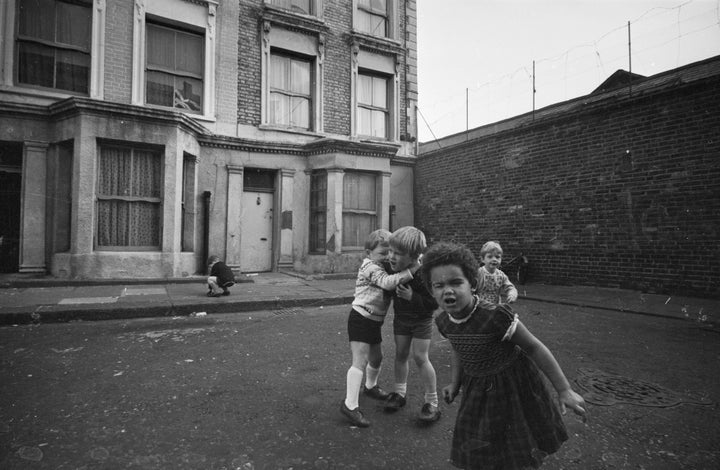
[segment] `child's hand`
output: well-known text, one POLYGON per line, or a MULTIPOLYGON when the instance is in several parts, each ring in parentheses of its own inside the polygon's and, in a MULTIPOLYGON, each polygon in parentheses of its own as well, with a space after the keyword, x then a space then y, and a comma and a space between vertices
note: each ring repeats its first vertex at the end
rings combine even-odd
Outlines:
POLYGON ((587 421, 585 402, 582 396, 570 389, 562 392, 559 395, 559 399, 562 415, 566 414, 567 407, 571 408, 575 413, 583 418, 583 422, 587 421))
POLYGON ((517 299, 517 294, 515 293, 509 293, 507 297, 507 303, 512 303, 516 301, 517 299))
POLYGON ((410 301, 412 298, 413 289, 409 286, 403 285, 401 284, 397 286, 396 291, 396 295, 401 298, 410 301))
POLYGON ((442 394, 445 402, 448 404, 452 403, 458 394, 459 392, 459 386, 455 384, 451 384, 446 386, 442 388, 442 394))

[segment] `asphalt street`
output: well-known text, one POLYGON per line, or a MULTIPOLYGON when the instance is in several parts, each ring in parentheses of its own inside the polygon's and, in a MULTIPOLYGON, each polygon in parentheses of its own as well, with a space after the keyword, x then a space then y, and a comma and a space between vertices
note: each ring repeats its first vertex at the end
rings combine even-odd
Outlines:
MULTIPOLYGON (((349 306, 314 306, 248 313, 9 326, 0 329, 0 469, 447 469, 456 405, 441 405, 442 419, 431 426, 420 426, 414 417, 423 402, 416 369, 411 365, 408 406, 397 414, 387 414, 366 397, 360 403, 373 425, 365 430, 350 426, 337 411, 345 390, 345 374, 351 362, 345 325, 349 306)), ((523 300, 516 307, 527 327, 552 350, 569 378, 590 403, 587 424, 568 413, 565 418, 571 437, 560 451, 546 460, 546 469, 640 469, 655 470, 720 468, 720 339, 718 327, 687 321, 523 300)), ((440 388, 449 380, 450 345, 435 333, 431 350, 440 388)), ((384 329, 385 362, 379 382, 390 389, 394 348, 389 320, 384 329)))

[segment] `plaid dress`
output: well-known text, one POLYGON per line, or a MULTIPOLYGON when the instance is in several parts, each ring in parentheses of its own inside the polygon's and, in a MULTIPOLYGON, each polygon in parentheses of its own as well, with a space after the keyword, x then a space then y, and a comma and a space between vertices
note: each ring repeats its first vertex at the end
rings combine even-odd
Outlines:
POLYGON ((562 418, 543 379, 542 374, 531 359, 518 347, 503 338, 514 323, 516 317, 508 307, 502 305, 493 311, 478 308, 464 324, 453 323, 446 312, 441 312, 435 319, 440 333, 449 340, 463 367, 462 397, 453 435, 451 462, 456 467, 466 469, 515 469, 538 468, 544 456, 554 453, 568 437, 562 418))

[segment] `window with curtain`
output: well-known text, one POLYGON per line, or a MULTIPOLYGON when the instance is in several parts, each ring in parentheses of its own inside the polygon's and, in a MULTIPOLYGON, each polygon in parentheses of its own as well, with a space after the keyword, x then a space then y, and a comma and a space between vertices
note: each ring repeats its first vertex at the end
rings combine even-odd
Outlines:
POLYGON ((388 33, 388 0, 357 0, 357 11, 356 26, 359 31, 375 36, 387 37, 388 33))
POLYGON ((313 8, 313 4, 315 0, 266 0, 267 3, 299 13, 310 15, 310 14, 314 14, 313 8))
POLYGON ((357 93, 357 134, 361 135, 386 139, 388 138, 388 119, 389 115, 388 92, 389 79, 382 76, 366 74, 362 72, 358 74, 357 93))
POLYGON ((18 15, 16 43, 17 47, 17 82, 21 84, 43 87, 83 94, 89 94, 91 53, 92 1, 30 0, 17 0, 18 15))
POLYGON ((343 240, 343 248, 356 249, 362 249, 366 238, 371 232, 377 228, 377 199, 376 187, 377 177, 374 173, 354 172, 345 172, 343 180, 343 218, 342 222, 343 228, 342 236, 343 240))
POLYGON ((309 253, 325 253, 326 249, 326 231, 327 209, 327 172, 323 171, 315 171, 311 174, 310 197, 310 218, 309 253))
POLYGON ((146 25, 146 103, 178 109, 194 113, 203 113, 204 36, 198 33, 149 22, 146 25))
POLYGON ((290 56, 272 52, 270 62, 270 76, 268 120, 269 124, 293 128, 309 130, 311 126, 312 93, 311 89, 312 79, 312 61, 294 56, 290 56))
POLYGON ((129 147, 102 145, 99 154, 97 180, 97 227, 96 244, 98 249, 151 250, 160 250, 162 219, 161 211, 162 201, 162 157, 160 151, 129 147))

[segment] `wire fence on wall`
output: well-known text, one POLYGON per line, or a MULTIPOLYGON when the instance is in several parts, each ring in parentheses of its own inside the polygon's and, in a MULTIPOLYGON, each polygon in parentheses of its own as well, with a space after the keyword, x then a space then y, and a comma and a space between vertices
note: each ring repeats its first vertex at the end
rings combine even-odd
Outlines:
POLYGON ((644 75, 643 70, 657 70, 658 63, 671 64, 657 73, 720 54, 720 0, 713 3, 690 0, 672 7, 655 7, 589 42, 572 46, 560 54, 535 60, 492 80, 471 82, 473 77, 469 76, 466 88, 450 90, 427 101, 423 100, 424 89, 420 91, 422 108, 418 108, 420 116, 420 141, 425 142, 503 120, 557 103, 589 94, 616 71, 621 69, 644 75), (689 14, 688 5, 708 7, 694 10, 689 14), (697 50, 696 44, 704 44, 703 50, 697 50))

